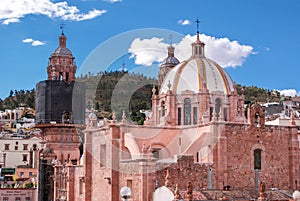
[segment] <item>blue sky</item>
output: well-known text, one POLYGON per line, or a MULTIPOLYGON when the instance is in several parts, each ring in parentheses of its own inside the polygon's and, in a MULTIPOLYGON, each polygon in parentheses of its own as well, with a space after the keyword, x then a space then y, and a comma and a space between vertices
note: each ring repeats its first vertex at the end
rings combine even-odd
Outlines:
MULTIPOLYGON (((94 52, 102 52, 95 65, 102 66, 97 70, 105 69, 109 66, 113 69, 118 69, 124 60, 128 69, 137 69, 150 76, 155 76, 159 63, 166 53, 158 51, 137 51, 145 46, 151 49, 165 49, 169 42, 168 35, 173 34, 173 41, 177 51, 182 47, 181 42, 187 40, 193 41, 196 30, 195 20, 197 16, 201 22, 200 27, 201 39, 206 42, 207 54, 223 66, 235 82, 244 85, 253 85, 270 89, 276 89, 280 90, 289 89, 294 94, 300 91, 299 79, 300 69, 297 58, 300 52, 300 0, 251 0, 246 1, 230 0, 147 0, 115 0, 111 1, 95 0, 0 0, 0 7, 0 96, 3 100, 8 95, 10 90, 30 89, 34 88, 36 83, 47 78, 46 71, 49 55, 58 47, 58 37, 61 32, 59 28, 61 23, 66 24, 64 31, 67 38, 67 47, 72 50, 75 57, 79 73, 84 71, 94 52), (109 56, 113 57, 106 61, 109 56)), ((184 59, 186 55, 179 52, 178 56, 184 59)))

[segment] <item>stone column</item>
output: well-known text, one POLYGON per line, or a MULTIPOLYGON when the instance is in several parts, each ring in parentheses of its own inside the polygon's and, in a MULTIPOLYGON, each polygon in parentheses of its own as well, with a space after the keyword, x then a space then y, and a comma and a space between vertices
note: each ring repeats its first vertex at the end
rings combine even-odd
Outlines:
POLYGON ((299 173, 299 150, 299 143, 297 133, 297 127, 295 126, 291 126, 290 129, 290 139, 289 158, 289 173, 290 171, 289 178, 289 184, 290 182, 289 188, 292 189, 297 189, 299 186, 299 180, 300 182, 299 173))
POLYGON ((92 139, 92 132, 91 130, 87 130, 85 133, 85 145, 84 149, 85 155, 85 159, 84 163, 85 169, 85 174, 84 178, 85 182, 84 184, 85 192, 85 201, 91 201, 92 199, 92 188, 91 190, 92 184, 92 179, 91 175, 92 171, 92 162, 93 158, 92 153, 93 148, 92 139))
POLYGON ((139 164, 139 168, 140 172, 139 171, 140 177, 140 187, 139 191, 140 195, 139 196, 139 200, 148 201, 152 201, 153 197, 152 197, 155 190, 155 182, 156 174, 155 176, 156 160, 158 160, 152 157, 152 153, 149 154, 142 154, 140 159, 137 159, 139 164))
POLYGON ((222 188, 223 190, 223 185, 228 185, 228 179, 227 160, 227 138, 225 134, 224 127, 224 123, 217 122, 213 124, 213 127, 215 127, 214 132, 216 132, 215 135, 216 136, 218 140, 216 145, 217 151, 217 188, 221 190, 222 188))
POLYGON ((75 194, 76 192, 74 191, 75 185, 75 166, 71 164, 68 164, 66 168, 67 170, 67 184, 66 188, 67 192, 67 200, 70 201, 75 200, 75 194))
POLYGON ((120 182, 119 174, 120 154, 120 148, 121 150, 120 143, 120 127, 115 124, 115 122, 113 122, 113 123, 109 125, 110 129, 111 145, 111 154, 110 152, 111 158, 111 183, 111 196, 110 196, 112 201, 116 201, 120 199, 120 192, 119 194, 120 188, 119 184, 120 182))

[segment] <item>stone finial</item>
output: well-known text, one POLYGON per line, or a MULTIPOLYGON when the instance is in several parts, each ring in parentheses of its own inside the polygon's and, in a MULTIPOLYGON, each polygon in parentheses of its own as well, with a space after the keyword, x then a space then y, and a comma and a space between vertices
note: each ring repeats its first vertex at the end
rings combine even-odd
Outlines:
POLYGON ((152 144, 150 144, 149 151, 149 157, 152 158, 154 157, 152 151, 153 153, 153 149, 152 144))
POLYGON ((215 122, 217 121, 217 114, 215 108, 212 115, 214 115, 212 117, 212 121, 215 122))
POLYGON ((175 195, 174 200, 176 201, 182 199, 182 195, 181 197, 178 187, 178 185, 177 183, 175 189, 174 193, 175 195))
POLYGON ((172 86, 170 80, 168 82, 167 88, 168 86, 168 91, 170 91, 172 86))
POLYGON ((295 126, 296 125, 295 120, 295 116, 294 111, 291 111, 290 120, 290 124, 291 126, 295 126))
POLYGON ((259 192, 261 193, 265 193, 265 182, 260 182, 259 187, 259 192))
POLYGON ((171 186, 170 183, 169 179, 170 179, 169 171, 168 168, 166 173, 165 180, 165 185, 166 187, 170 187, 171 186))
POLYGON ((234 83, 233 86, 234 92, 232 93, 237 94, 237 90, 236 83, 234 83))
POLYGON ((260 201, 264 201, 265 199, 265 182, 260 182, 259 187, 259 195, 258 200, 260 201))
POLYGON ((142 154, 146 154, 147 149, 146 148, 145 143, 144 143, 141 150, 142 154))
POLYGON ((224 108, 220 107, 219 117, 219 121, 222 122, 224 121, 224 118, 223 109, 224 108))
POLYGON ((116 121, 116 113, 117 112, 113 111, 112 118, 113 121, 116 121))
POLYGON ((193 199, 193 187, 191 182, 189 182, 187 187, 186 194, 186 200, 188 201, 192 201, 193 199))
POLYGON ((122 119, 122 123, 126 123, 126 115, 125 110, 123 110, 122 119))
POLYGON ((155 96, 156 92, 156 89, 154 85, 153 84, 152 92, 152 96, 155 96))

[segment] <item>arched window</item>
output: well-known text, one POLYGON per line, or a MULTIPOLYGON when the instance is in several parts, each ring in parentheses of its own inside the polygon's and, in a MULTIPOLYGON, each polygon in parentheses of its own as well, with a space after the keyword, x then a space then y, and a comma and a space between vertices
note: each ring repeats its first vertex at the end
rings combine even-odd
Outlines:
POLYGON ((185 98, 184 101, 184 125, 191 125, 191 100, 189 98, 185 98))
POLYGON ((254 169, 256 169, 260 170, 261 168, 261 149, 255 149, 254 152, 254 169))
POLYGON ((196 125, 197 123, 197 117, 198 119, 197 111, 197 107, 193 107, 193 124, 196 125))
POLYGON ((227 121, 227 108, 224 108, 223 112, 224 116, 224 121, 227 121))
POLYGON ((162 117, 165 116, 165 103, 163 100, 161 103, 161 115, 162 117))
POLYGON ((217 118, 219 117, 220 110, 221 106, 221 102, 220 98, 217 98, 215 102, 215 110, 217 118))
POLYGON ((181 125, 182 112, 180 111, 182 111, 180 107, 178 109, 178 125, 181 125))
POLYGON ((255 113, 255 122, 254 120, 255 126, 258 126, 259 122, 259 113, 255 113))

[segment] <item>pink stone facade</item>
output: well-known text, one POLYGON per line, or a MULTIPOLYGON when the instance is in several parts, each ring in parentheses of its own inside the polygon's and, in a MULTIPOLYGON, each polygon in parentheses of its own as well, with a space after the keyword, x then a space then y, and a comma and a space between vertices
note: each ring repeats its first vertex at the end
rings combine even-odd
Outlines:
MULTIPOLYGON (((45 146, 50 150, 44 155, 56 160, 54 166, 54 196, 55 200, 82 201, 121 201, 120 190, 122 186, 129 186, 132 191, 132 201, 152 201, 155 190, 165 185, 173 191, 176 185, 187 200, 192 200, 193 194, 199 195, 199 199, 220 199, 227 200, 236 192, 254 192, 258 186, 258 182, 264 181, 270 189, 272 187, 284 190, 293 190, 299 188, 299 144, 297 127, 291 122, 289 126, 266 126, 262 107, 257 103, 250 106, 246 112, 244 108, 244 95, 238 95, 230 76, 214 62, 204 57, 204 43, 200 41, 197 33, 197 41, 192 44, 193 54, 190 59, 176 66, 169 66, 160 72, 160 88, 158 92, 153 87, 152 106, 152 115, 143 126, 138 126, 127 123, 125 115, 120 123, 113 116, 113 120, 105 120, 103 125, 97 127, 97 118, 95 114, 90 114, 85 131, 84 152, 80 159, 78 148, 79 143, 75 127, 71 125, 40 125, 44 132, 45 146), (192 76, 186 67, 194 63, 196 72, 192 76), (224 195, 218 196, 224 190, 232 190, 232 194, 224 195), (191 75, 191 77, 182 77, 182 75, 191 75), (189 185, 188 191, 183 190, 189 185), (190 81, 187 85, 186 80, 190 81)), ((258 198, 245 196, 245 201, 258 198)), ((63 36, 59 46, 64 47, 63 36)), ((174 57, 174 53, 168 56, 174 57)))
MULTIPOLYGON (((242 123, 233 123, 215 122, 208 126, 202 126, 204 132, 208 131, 204 128, 209 126, 210 130, 221 130, 217 142, 210 153, 210 161, 201 162, 197 153, 187 154, 186 150, 191 153, 194 148, 189 149, 190 145, 182 144, 182 154, 178 155, 178 149, 167 145, 179 135, 184 137, 181 141, 185 141, 183 129, 167 128, 159 129, 160 133, 154 128, 132 126, 112 123, 100 128, 87 127, 86 132, 86 142, 83 166, 77 167, 74 174, 76 182, 74 189, 77 200, 112 200, 113 195, 118 195, 114 198, 120 201, 119 192, 120 188, 124 186, 131 186, 133 200, 152 200, 153 193, 157 187, 164 186, 166 171, 169 170, 171 188, 174 189, 176 184, 183 190, 190 181, 195 191, 201 191, 207 189, 222 190, 226 186, 230 186, 230 190, 236 191, 245 190, 253 191, 255 187, 254 150, 261 149, 261 168, 258 172, 259 181, 264 181, 268 184, 268 188, 276 188, 284 190, 298 189, 299 173, 299 143, 297 139, 297 127, 266 126, 262 128, 242 123), (158 159, 154 158, 151 150, 164 146, 167 150, 163 149, 158 159), (140 136, 141 140, 134 137, 136 144, 131 143, 129 135, 140 136), (144 133, 149 133, 151 137, 151 130, 154 137, 146 140, 143 136, 144 133), (134 148, 128 148, 128 146, 135 146, 139 153, 134 153, 134 148), (112 136, 119 137, 121 140, 114 141, 112 136), (101 153, 104 145, 105 145, 105 154, 101 153), (131 159, 128 159, 128 149, 130 153, 131 159), (81 187, 80 180, 85 180, 81 187)), ((188 136, 195 132, 199 132, 200 127, 189 128, 188 136)))

